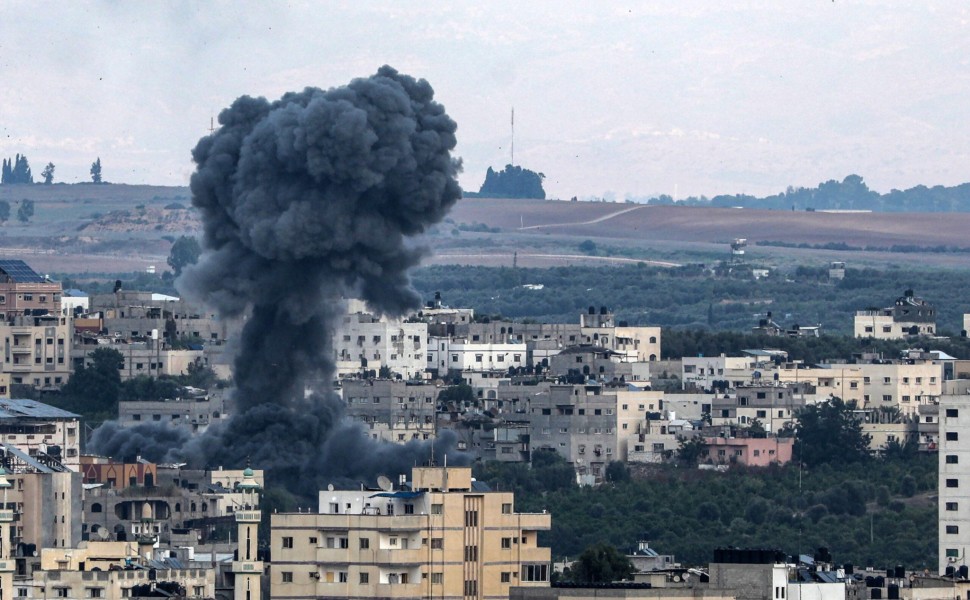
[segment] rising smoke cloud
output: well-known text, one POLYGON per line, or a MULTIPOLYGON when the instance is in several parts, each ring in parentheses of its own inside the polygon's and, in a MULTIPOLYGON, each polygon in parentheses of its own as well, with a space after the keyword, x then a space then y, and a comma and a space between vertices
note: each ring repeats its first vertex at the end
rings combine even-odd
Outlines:
MULTIPOLYGON (((369 478, 379 472, 398 473, 429 459, 430 445, 384 445, 367 440, 360 427, 344 418, 341 401, 333 394, 332 338, 344 297, 362 298, 375 311, 397 316, 420 305, 420 298, 410 285, 408 270, 418 264, 424 250, 408 241, 442 219, 461 194, 456 178, 461 163, 450 155, 456 144, 456 124, 433 98, 432 86, 384 66, 376 74, 330 90, 311 88, 287 94, 275 102, 243 96, 219 115, 220 129, 200 141, 192 153, 197 169, 190 180, 194 206, 200 210, 204 227, 203 254, 198 264, 186 270, 177 282, 181 294, 215 309, 222 317, 245 317, 234 368, 236 413, 228 423, 182 445, 181 452, 191 462, 209 465, 251 463, 270 470, 271 477, 311 493, 327 478, 369 478)), ((114 428, 95 436, 92 444, 102 452, 139 445, 114 428)), ((453 437, 443 435, 436 447, 438 458, 448 450, 453 437)), ((148 445, 149 431, 131 431, 148 445)))

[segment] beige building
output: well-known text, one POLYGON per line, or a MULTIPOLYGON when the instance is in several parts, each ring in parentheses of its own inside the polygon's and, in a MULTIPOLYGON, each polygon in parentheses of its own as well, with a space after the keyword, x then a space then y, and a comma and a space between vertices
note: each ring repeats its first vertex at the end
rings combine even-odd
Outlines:
POLYGON ((551 517, 547 514, 514 513, 514 498, 512 492, 491 492, 472 480, 470 468, 415 467, 410 486, 395 488, 386 481, 379 490, 321 491, 318 513, 272 514, 270 583, 272 599, 377 598, 506 599, 512 586, 549 586, 550 549, 537 546, 537 532, 551 528, 551 517))
POLYGON ((896 300, 893 306, 879 309, 873 308, 857 311, 854 320, 854 337, 859 338, 890 339, 903 339, 910 336, 927 335, 936 335, 936 312, 934 307, 925 300, 915 296, 912 290, 906 290, 904 295, 896 300))
POLYGON ((59 314, 61 310, 61 301, 62 287, 60 283, 51 281, 37 273, 21 260, 5 260, 0 260, 0 321, 8 321, 16 316, 30 315, 59 314))
POLYGON ((30 399, 0 399, 0 433, 4 446, 14 446, 33 459, 46 463, 53 461, 59 462, 71 470, 78 471, 80 466, 79 447, 80 442, 79 419, 78 415, 30 399))
POLYGON ((920 405, 935 401, 942 395, 943 365, 941 361, 918 360, 916 361, 886 361, 857 364, 863 373, 864 393, 863 402, 858 405, 867 408, 898 407, 903 414, 911 415, 917 412, 920 405))
POLYGON ((11 384, 21 384, 30 385, 36 388, 57 388, 67 382, 71 374, 71 356, 72 340, 70 318, 62 315, 58 312, 41 316, 21 316, 11 317, 6 321, 0 321, 0 340, 3 344, 3 359, 0 363, 0 371, 11 384))

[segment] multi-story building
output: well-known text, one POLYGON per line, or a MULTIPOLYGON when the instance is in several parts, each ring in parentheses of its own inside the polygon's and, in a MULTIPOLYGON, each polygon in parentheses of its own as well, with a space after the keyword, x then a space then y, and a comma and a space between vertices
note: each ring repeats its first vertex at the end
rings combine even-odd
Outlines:
POLYGON ((703 460, 712 464, 728 465, 765 466, 773 464, 783 464, 791 462, 794 438, 790 437, 783 438, 773 437, 764 438, 746 437, 719 437, 704 437, 706 447, 703 454, 703 460))
POLYGON ((626 361, 623 353, 599 346, 589 345, 581 345, 567 348, 549 358, 550 377, 569 377, 571 382, 575 378, 606 382, 621 380, 625 382, 650 381, 650 363, 626 361))
POLYGON ((519 369, 527 366, 527 349, 524 343, 469 342, 466 338, 432 337, 429 341, 427 356, 427 368, 436 370, 440 376, 453 372, 508 372, 510 368, 519 369))
POLYGON ((38 547, 70 547, 80 541, 82 535, 81 518, 82 485, 81 474, 66 467, 57 460, 47 455, 31 456, 16 446, 0 444, 0 461, 10 485, 7 491, 6 506, 12 510, 16 520, 11 524, 13 544, 32 544, 38 547))
POLYGON ((551 515, 516 513, 512 492, 493 492, 472 479, 470 468, 415 467, 410 484, 395 488, 386 480, 381 490, 321 490, 318 513, 279 513, 271 516, 271 535, 270 598, 292 600, 330 598, 441 598, 447 600, 505 600, 512 586, 548 586, 550 577, 550 549, 538 546, 537 533, 551 528, 551 515))
POLYGON ((179 298, 150 292, 119 290, 114 293, 98 295, 90 299, 89 312, 101 312, 104 333, 112 338, 131 341, 160 340, 170 344, 178 340, 211 344, 222 344, 236 327, 235 323, 221 319, 213 312, 204 310, 179 298))
POLYGON ((19 384, 28 385, 38 388, 58 388, 69 379, 71 372, 71 358, 72 340, 70 317, 62 315, 58 312, 41 315, 17 315, 0 322, 0 340, 3 344, 3 359, 0 363, 0 373, 9 378, 9 385, 19 384))
POLYGON ((426 440, 436 436, 436 412, 438 387, 428 384, 385 379, 373 380, 357 380, 347 379, 342 382, 342 393, 348 416, 362 423, 372 438, 399 443, 404 443, 414 440, 426 440))
POLYGON ((123 361, 119 372, 123 382, 140 376, 154 377, 187 375, 190 369, 199 366, 207 366, 206 353, 201 344, 197 348, 183 349, 173 349, 160 339, 149 339, 141 341, 130 341, 120 338, 100 337, 96 338, 84 337, 73 347, 71 361, 76 369, 81 365, 90 366, 93 362, 92 355, 97 349, 106 347, 115 350, 121 354, 123 361))
POLYGON ((30 399, 0 399, 0 438, 6 446, 17 448, 25 454, 41 462, 55 461, 74 471, 79 471, 79 453, 80 435, 78 415, 30 399))
POLYGON ((927 335, 936 335, 936 310, 929 302, 914 295, 913 290, 906 290, 904 295, 896 300, 893 306, 880 309, 873 308, 857 311, 854 320, 854 337, 859 338, 890 339, 903 339, 910 336, 927 335))
POLYGON ((938 502, 939 512, 938 538, 939 544, 939 573, 944 574, 947 567, 958 567, 970 565, 970 492, 970 477, 965 466, 970 464, 970 395, 947 395, 941 397, 939 408, 940 413, 938 502))
POLYGON ((333 336, 333 355, 338 376, 343 377, 373 372, 378 374, 383 366, 393 374, 399 375, 405 379, 420 379, 427 367, 428 327, 427 323, 373 315, 367 311, 366 306, 360 301, 350 300, 347 311, 333 336))
POLYGON ((193 393, 183 390, 183 394, 175 398, 157 401, 132 401, 128 400, 120 402, 118 408, 118 424, 124 427, 132 427, 148 422, 163 423, 184 429, 193 434, 202 433, 211 425, 226 421, 230 417, 227 406, 226 391, 217 389, 209 393, 193 393))
POLYGON ((737 388, 734 395, 721 395, 713 397, 711 405, 711 425, 737 425, 746 426, 758 421, 769 434, 776 433, 795 421, 797 412, 806 405, 805 389, 812 389, 810 385, 804 383, 797 385, 769 385, 742 387, 737 388))
POLYGON ((7 321, 15 317, 27 315, 58 315, 61 311, 61 301, 62 287, 60 283, 51 281, 46 277, 39 275, 22 260, 0 260, 0 320, 7 321))
POLYGON ((863 402, 858 406, 869 408, 898 408, 903 414, 911 415, 917 412, 920 405, 935 401, 942 393, 943 365, 941 361, 933 360, 914 360, 878 361, 861 362, 856 365, 861 371, 863 376, 864 392, 863 402))

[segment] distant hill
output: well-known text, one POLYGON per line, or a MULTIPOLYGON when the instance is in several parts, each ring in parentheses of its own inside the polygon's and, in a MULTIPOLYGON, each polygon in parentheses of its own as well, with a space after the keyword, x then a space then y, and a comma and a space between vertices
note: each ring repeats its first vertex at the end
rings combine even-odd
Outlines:
POLYGON ((647 204, 656 205, 706 206, 717 207, 736 207, 781 210, 868 210, 882 212, 970 212, 970 182, 951 187, 919 185, 906 190, 892 190, 884 195, 869 189, 860 175, 848 175, 843 181, 829 180, 813 188, 799 188, 789 187, 785 192, 761 198, 744 194, 728 195, 719 195, 712 198, 694 197, 677 201, 666 195, 650 199, 647 204))

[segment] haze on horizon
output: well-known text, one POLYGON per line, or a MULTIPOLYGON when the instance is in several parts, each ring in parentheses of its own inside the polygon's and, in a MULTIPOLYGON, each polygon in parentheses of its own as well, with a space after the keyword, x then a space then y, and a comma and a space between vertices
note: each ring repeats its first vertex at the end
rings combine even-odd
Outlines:
POLYGON ((0 34, 0 155, 27 154, 36 178, 47 161, 56 163, 56 182, 88 181, 90 163, 100 156, 106 182, 186 186, 192 167, 189 153, 217 113, 243 93, 277 99, 283 92, 308 86, 328 88, 374 73, 383 63, 428 82, 459 126, 457 155, 464 159, 463 187, 476 192, 488 167, 500 168, 509 162, 509 112, 516 107, 515 163, 545 174, 548 197, 644 197, 655 195, 767 194, 856 173, 880 193, 918 185, 956 185, 970 180, 970 4, 940 2, 886 4, 873 1, 724 2, 638 2, 586 5, 573 2, 407 3, 386 1, 325 3, 57 2, 42 5, 17 0, 7 3, 0 34))

